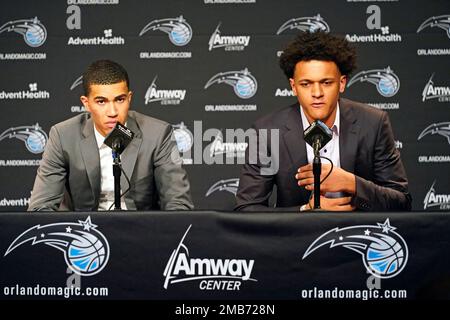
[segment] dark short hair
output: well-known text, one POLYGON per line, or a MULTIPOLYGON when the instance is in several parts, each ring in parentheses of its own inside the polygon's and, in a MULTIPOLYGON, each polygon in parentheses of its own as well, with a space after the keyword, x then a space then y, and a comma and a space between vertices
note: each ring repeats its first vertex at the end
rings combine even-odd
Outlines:
POLYGON ((113 61, 109 60, 98 60, 89 65, 87 69, 83 74, 82 81, 84 93, 86 96, 89 94, 91 85, 96 84, 104 85, 113 84, 125 81, 129 89, 129 78, 126 70, 119 64, 113 61))
POLYGON ((356 49, 343 37, 334 35, 321 31, 315 32, 301 32, 296 36, 294 40, 289 43, 280 57, 279 62, 280 67, 288 78, 292 78, 294 74, 296 64, 301 61, 319 60, 324 61, 331 61, 335 62, 341 74, 348 76, 356 67, 356 49))

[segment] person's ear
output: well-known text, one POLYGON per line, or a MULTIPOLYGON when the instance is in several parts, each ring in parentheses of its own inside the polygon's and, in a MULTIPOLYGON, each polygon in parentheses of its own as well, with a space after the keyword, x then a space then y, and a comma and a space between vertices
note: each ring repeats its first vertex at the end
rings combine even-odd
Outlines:
POLYGON ((345 90, 347 82, 347 77, 346 75, 342 75, 340 78, 340 87, 339 89, 340 93, 343 93, 345 90))
POLYGON ((90 112, 89 102, 88 97, 87 97, 83 95, 83 96, 80 97, 80 99, 83 105, 88 112, 90 112))
POLYGON ((295 96, 297 96, 297 93, 295 85, 295 80, 293 78, 289 78, 289 82, 292 90, 295 96))

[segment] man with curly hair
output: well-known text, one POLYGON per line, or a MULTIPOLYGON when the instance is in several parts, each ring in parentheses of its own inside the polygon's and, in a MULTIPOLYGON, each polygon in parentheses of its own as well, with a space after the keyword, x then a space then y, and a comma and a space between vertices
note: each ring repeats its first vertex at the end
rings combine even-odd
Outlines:
MULTIPOLYGON (((303 132, 314 120, 320 120, 333 131, 332 139, 320 151, 321 156, 329 157, 334 165, 330 175, 320 185, 321 193, 320 202, 322 210, 335 211, 351 211, 355 210, 372 211, 411 210, 411 201, 406 174, 398 151, 395 146, 393 133, 387 113, 364 104, 341 98, 340 94, 344 92, 349 75, 356 67, 356 50, 343 38, 320 31, 315 33, 302 32, 287 46, 280 58, 279 64, 287 77, 298 103, 276 111, 256 121, 253 129, 279 130, 279 141, 267 141, 267 151, 272 163, 276 163, 278 170, 270 172, 261 158, 261 136, 257 136, 258 149, 249 145, 246 157, 246 162, 242 169, 239 187, 236 198, 236 210, 247 211, 304 211, 312 208, 314 200, 311 194, 314 190, 312 164, 314 155, 311 147, 304 142, 303 132), (276 187, 276 204, 274 208, 268 205, 275 185, 276 187)), ((323 163, 321 181, 329 173, 331 165, 323 163)))

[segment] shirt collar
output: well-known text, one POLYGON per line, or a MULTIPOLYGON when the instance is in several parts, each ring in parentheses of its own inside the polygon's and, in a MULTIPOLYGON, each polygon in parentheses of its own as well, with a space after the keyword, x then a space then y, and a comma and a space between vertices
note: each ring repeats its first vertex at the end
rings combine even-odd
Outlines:
MULTIPOLYGON (((336 113, 336 115, 335 120, 331 129, 336 135, 339 135, 340 121, 340 113, 339 102, 337 102, 336 113)), ((310 124, 300 104, 300 109, 302 121, 303 128, 304 130, 309 127, 310 124)))
POLYGON ((94 126, 94 131, 97 144, 98 148, 100 149, 104 144, 105 137, 102 136, 98 131, 95 126, 95 123, 94 126))

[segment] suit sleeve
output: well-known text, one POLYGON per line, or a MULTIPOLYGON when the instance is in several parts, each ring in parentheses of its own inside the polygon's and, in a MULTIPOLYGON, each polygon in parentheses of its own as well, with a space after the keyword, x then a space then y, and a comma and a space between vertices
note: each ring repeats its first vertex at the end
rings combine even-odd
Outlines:
POLYGON ((192 210, 194 207, 190 194, 190 186, 186 172, 182 166, 182 161, 170 126, 166 126, 159 139, 155 153, 154 166, 155 180, 159 196, 161 210, 192 210))
POLYGON ((274 189, 276 172, 272 172, 270 168, 274 161, 278 161, 276 158, 277 155, 272 155, 270 151, 270 139, 267 148, 268 153, 266 156, 265 146, 262 146, 260 140, 261 136, 256 134, 257 129, 252 125, 253 139, 249 137, 249 143, 246 150, 245 163, 242 167, 241 172, 238 190, 236 196, 236 204, 234 210, 237 211, 260 212, 269 211, 290 211, 299 212, 300 206, 296 207, 273 207, 269 205, 269 200, 274 189), (268 158, 270 158, 270 165, 269 163, 268 158))
POLYGON ((67 168, 63 154, 58 131, 55 127, 52 127, 49 134, 49 139, 42 157, 37 173, 28 209, 28 211, 57 211, 64 196, 65 186, 67 174, 67 168))
POLYGON ((373 177, 372 181, 356 176, 356 194, 354 200, 356 207, 361 210, 368 211, 407 211, 411 210, 411 196, 408 190, 408 182, 405 170, 402 163, 399 152, 395 146, 394 137, 392 129, 387 113, 383 112, 381 118, 378 132, 374 149, 374 156, 373 177))

